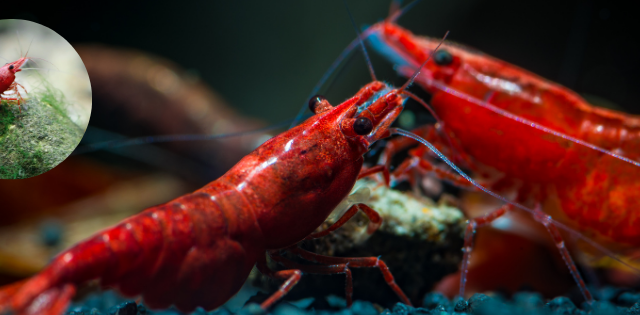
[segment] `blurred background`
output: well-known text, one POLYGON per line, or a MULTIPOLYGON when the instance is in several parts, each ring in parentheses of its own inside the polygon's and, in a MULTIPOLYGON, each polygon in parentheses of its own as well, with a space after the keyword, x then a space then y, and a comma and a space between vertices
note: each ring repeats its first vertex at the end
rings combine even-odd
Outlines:
MULTIPOLYGON (((199 1, 116 1, 101 5, 87 1, 52 1, 41 4, 12 2, 2 6, 0 17, 34 21, 54 30, 76 47, 89 71, 94 99, 90 125, 84 141, 90 143, 123 137, 193 133, 226 133, 250 130, 292 118, 306 102, 312 88, 355 34, 342 1, 199 1)), ((98 228, 152 205, 168 201, 213 180, 264 139, 260 134, 225 141, 176 143, 158 145, 151 148, 126 148, 71 157, 54 170, 32 179, 17 181, 0 181, 0 284, 26 276, 40 268, 53 253, 90 234, 98 228)), ((640 27, 634 10, 622 1, 423 1, 399 20, 399 24, 418 34, 439 37, 450 29, 450 39, 522 67, 575 90, 593 103, 639 115, 640 27)), ((338 104, 371 80, 363 58, 358 51, 329 88, 321 90, 333 104, 338 104)), ((359 27, 372 24, 387 16, 390 0, 349 0, 348 5, 359 27)), ((378 78, 397 84, 402 83, 388 63, 371 53, 378 78)))
MULTIPOLYGON (((112 46, 138 49, 170 60, 203 80, 243 114, 275 122, 291 117, 305 101, 308 93, 338 54, 355 36, 342 1, 141 1, 134 3, 119 1, 101 6, 88 1, 65 1, 34 5, 17 4, 15 9, 1 11, 2 18, 17 18, 31 20, 50 27, 72 43, 100 43, 112 46)), ((441 37, 447 29, 451 31, 449 38, 535 72, 548 79, 557 81, 581 93, 597 96, 633 112, 640 113, 637 71, 640 66, 640 28, 631 6, 623 1, 540 1, 530 2, 508 1, 424 1, 420 3, 399 22, 417 34, 441 37)), ((371 24, 387 16, 390 0, 352 0, 347 2, 358 26, 371 24)), ((338 102, 369 80, 362 61, 355 61, 343 80, 331 90, 337 95, 333 102, 338 102)))

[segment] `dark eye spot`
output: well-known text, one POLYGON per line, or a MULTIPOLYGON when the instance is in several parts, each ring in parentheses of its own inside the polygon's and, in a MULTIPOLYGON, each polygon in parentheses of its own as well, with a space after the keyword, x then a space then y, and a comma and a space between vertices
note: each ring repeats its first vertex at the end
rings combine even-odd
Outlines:
POLYGON ((320 95, 316 95, 312 97, 311 98, 308 103, 310 111, 311 110, 315 115, 317 106, 322 102, 326 100, 326 99, 324 96, 320 95))
POLYGON ((373 125, 370 119, 364 117, 360 117, 362 118, 359 118, 354 121, 353 128, 356 134, 361 135, 365 135, 369 134, 372 130, 373 129, 373 125))
POLYGON ((14 65, 10 65, 9 68, 10 70, 14 69, 14 65))
POLYGON ((433 57, 436 64, 443 66, 450 65, 453 61, 453 56, 447 50, 441 49, 435 53, 433 57))

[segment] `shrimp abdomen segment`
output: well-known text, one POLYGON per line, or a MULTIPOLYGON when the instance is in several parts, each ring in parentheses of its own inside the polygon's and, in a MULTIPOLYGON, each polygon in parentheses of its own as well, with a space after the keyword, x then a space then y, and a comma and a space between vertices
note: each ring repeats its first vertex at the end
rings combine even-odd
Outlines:
POLYGON ((61 254, 42 272, 25 283, 13 299, 13 309, 19 310, 30 304, 43 289, 70 284, 79 284, 88 280, 100 278, 102 286, 114 286, 127 296, 142 294, 146 304, 153 308, 162 308, 174 304, 184 310, 192 310, 199 305, 209 309, 219 306, 238 290, 248 275, 259 254, 264 253, 259 241, 251 243, 246 240, 238 241, 229 236, 227 212, 234 213, 235 209, 221 208, 209 194, 198 192, 178 198, 166 204, 151 208, 122 222, 114 227, 101 232, 61 254))
POLYGON ((567 155, 560 165, 562 170, 572 170, 579 163, 586 165, 586 171, 579 175, 576 171, 574 178, 567 175, 560 177, 553 183, 548 184, 552 193, 548 195, 548 202, 558 204, 561 211, 554 213, 558 218, 567 217, 566 221, 576 228, 596 239, 602 239, 611 246, 634 247, 640 246, 640 216, 637 211, 640 207, 640 199, 631 192, 640 191, 640 169, 608 155, 586 152, 587 148, 575 147, 568 151, 567 155))

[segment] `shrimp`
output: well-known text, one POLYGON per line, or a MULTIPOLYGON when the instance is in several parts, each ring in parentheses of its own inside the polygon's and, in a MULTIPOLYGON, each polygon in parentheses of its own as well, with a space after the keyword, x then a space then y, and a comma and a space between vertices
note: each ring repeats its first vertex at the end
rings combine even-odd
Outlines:
POLYGON ((26 89, 22 85, 15 81, 16 77, 15 74, 23 70, 21 68, 24 64, 29 59, 25 56, 13 62, 5 64, 4 66, 0 67, 0 91, 2 91, 0 95, 0 99, 5 100, 14 100, 18 102, 18 107, 24 101, 18 89, 19 86, 27 93, 26 89), (8 95, 4 93, 11 91, 12 93, 8 95))
MULTIPOLYGON (((305 238, 320 236, 327 233, 311 234, 349 193, 362 169, 363 155, 375 141, 390 135, 389 126, 401 112, 405 98, 400 89, 393 89, 381 82, 374 81, 361 89, 355 96, 335 107, 322 97, 313 98, 310 103, 315 115, 299 126, 272 138, 245 157, 220 178, 198 190, 162 205, 151 208, 95 235, 56 256, 44 270, 26 281, 0 289, 0 310, 11 310, 19 314, 58 314, 66 308, 79 285, 93 279, 100 279, 102 285, 116 287, 126 295, 142 294, 149 307, 160 308, 174 304, 183 311, 191 311, 199 305, 209 310, 219 306, 236 293, 247 278, 254 264, 262 272, 274 278, 287 279, 281 289, 260 305, 266 309, 293 287, 304 271, 319 273, 347 273, 347 294, 350 302, 350 267, 378 267, 388 283, 404 303, 410 303, 397 285, 385 264, 378 257, 344 258, 325 257, 293 248, 287 249, 297 255, 325 264, 320 266, 304 266, 293 263, 278 255, 278 249, 288 248, 305 238), (267 269, 265 251, 275 260, 293 269, 276 272, 267 269)), ((361 209, 379 226, 376 213, 365 205, 354 205, 351 215, 361 209)), ((361 177, 371 172, 363 171, 361 177)))
MULTIPOLYGON (((491 186, 503 194, 516 191, 516 201, 538 208, 535 218, 546 226, 587 300, 592 299, 570 257, 562 237, 547 219, 550 215, 606 247, 619 251, 632 251, 640 247, 640 218, 633 212, 640 207, 640 200, 633 194, 640 189, 640 151, 640 117, 591 106, 574 92, 520 68, 458 45, 445 43, 417 77, 416 82, 432 94, 431 105, 439 118, 444 137, 430 127, 422 128, 423 134, 454 152, 460 153, 467 167, 479 174, 491 186)), ((402 75, 410 76, 420 64, 424 63, 438 44, 438 40, 417 36, 395 24, 392 17, 368 29, 373 47, 395 64, 402 75)), ((470 220, 466 231, 464 254, 461 270, 459 295, 463 295, 472 247, 473 235, 477 227, 489 224, 513 208, 508 204, 486 215, 470 220)), ((405 163, 395 174, 399 176, 413 166, 432 172, 434 167, 418 153, 414 153, 415 161, 405 163)), ((445 174, 440 176, 468 187, 464 181, 445 174)))
MULTIPOLYGON (((173 303, 185 311, 197 305, 214 308, 236 292, 252 265, 257 264, 265 274, 288 281, 262 307, 268 307, 288 291, 299 280, 301 271, 350 274, 347 267, 378 266, 393 288, 393 279, 381 260, 374 258, 328 258, 302 252, 294 248, 289 251, 332 266, 303 267, 284 260, 273 249, 287 248, 310 234, 326 217, 333 208, 350 190, 357 177, 370 174, 362 171, 362 155, 372 142, 390 135, 389 125, 399 113, 404 96, 376 80, 353 97, 335 108, 322 99, 312 103, 316 115, 301 125, 272 139, 247 156, 221 178, 193 193, 148 210, 96 235, 57 256, 47 268, 31 279, 4 288, 0 292, 0 305, 22 312, 35 312, 50 307, 58 313, 63 310, 79 284, 91 279, 102 279, 103 285, 116 287, 130 296, 141 293, 151 307, 162 307, 173 303), (354 124, 361 117, 376 113, 372 120, 372 130, 365 136, 360 134, 354 124), (265 265, 265 253, 293 269, 276 272, 269 271, 265 265), (368 99, 367 111, 357 112, 357 107, 368 99), (212 254, 227 254, 214 260, 212 254), (214 221, 223 218, 227 225, 214 221), (372 95, 374 89, 380 93, 372 95)), ((367 208, 361 207, 364 213, 372 214, 367 208)), ((400 297, 399 288, 394 288, 400 297)))

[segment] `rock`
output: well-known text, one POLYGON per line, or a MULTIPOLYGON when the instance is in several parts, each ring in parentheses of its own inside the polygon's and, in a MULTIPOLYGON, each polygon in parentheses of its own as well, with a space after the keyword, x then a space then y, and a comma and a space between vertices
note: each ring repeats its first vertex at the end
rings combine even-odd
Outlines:
MULTIPOLYGON (((368 218, 362 213, 357 214, 343 226, 325 237, 302 242, 302 248, 318 254, 341 257, 379 257, 386 263, 399 286, 414 304, 419 305, 422 297, 432 288, 434 284, 448 274, 457 271, 461 256, 462 238, 466 220, 460 210, 443 203, 437 204, 431 200, 415 197, 410 193, 387 188, 369 180, 359 180, 348 203, 365 203, 381 214, 383 222, 379 229, 371 235, 366 233, 368 218), (368 189, 372 192, 369 198, 368 189)), ((369 300, 385 307, 390 307, 399 300, 396 294, 390 289, 377 268, 352 268, 353 282, 353 300, 369 300)), ((287 300, 296 300, 311 296, 319 298, 332 294, 344 297, 345 279, 344 274, 334 276, 305 274, 295 288, 283 298, 287 300)), ((279 282, 272 282, 259 274, 252 283, 268 292, 276 292, 279 282)), ((337 210, 320 229, 325 229, 342 214, 337 210)), ((294 256, 287 257, 303 264, 311 264, 294 256)), ((344 212, 348 208, 348 204, 342 207, 344 212)), ((274 268, 281 268, 276 264, 270 264, 274 268)))
POLYGON ((81 140, 86 128, 79 127, 69 118, 63 96, 50 88, 43 92, 31 92, 28 99, 18 107, 12 102, 2 101, 0 105, 0 179, 18 179, 32 177, 43 173, 56 166, 69 156, 81 140))

